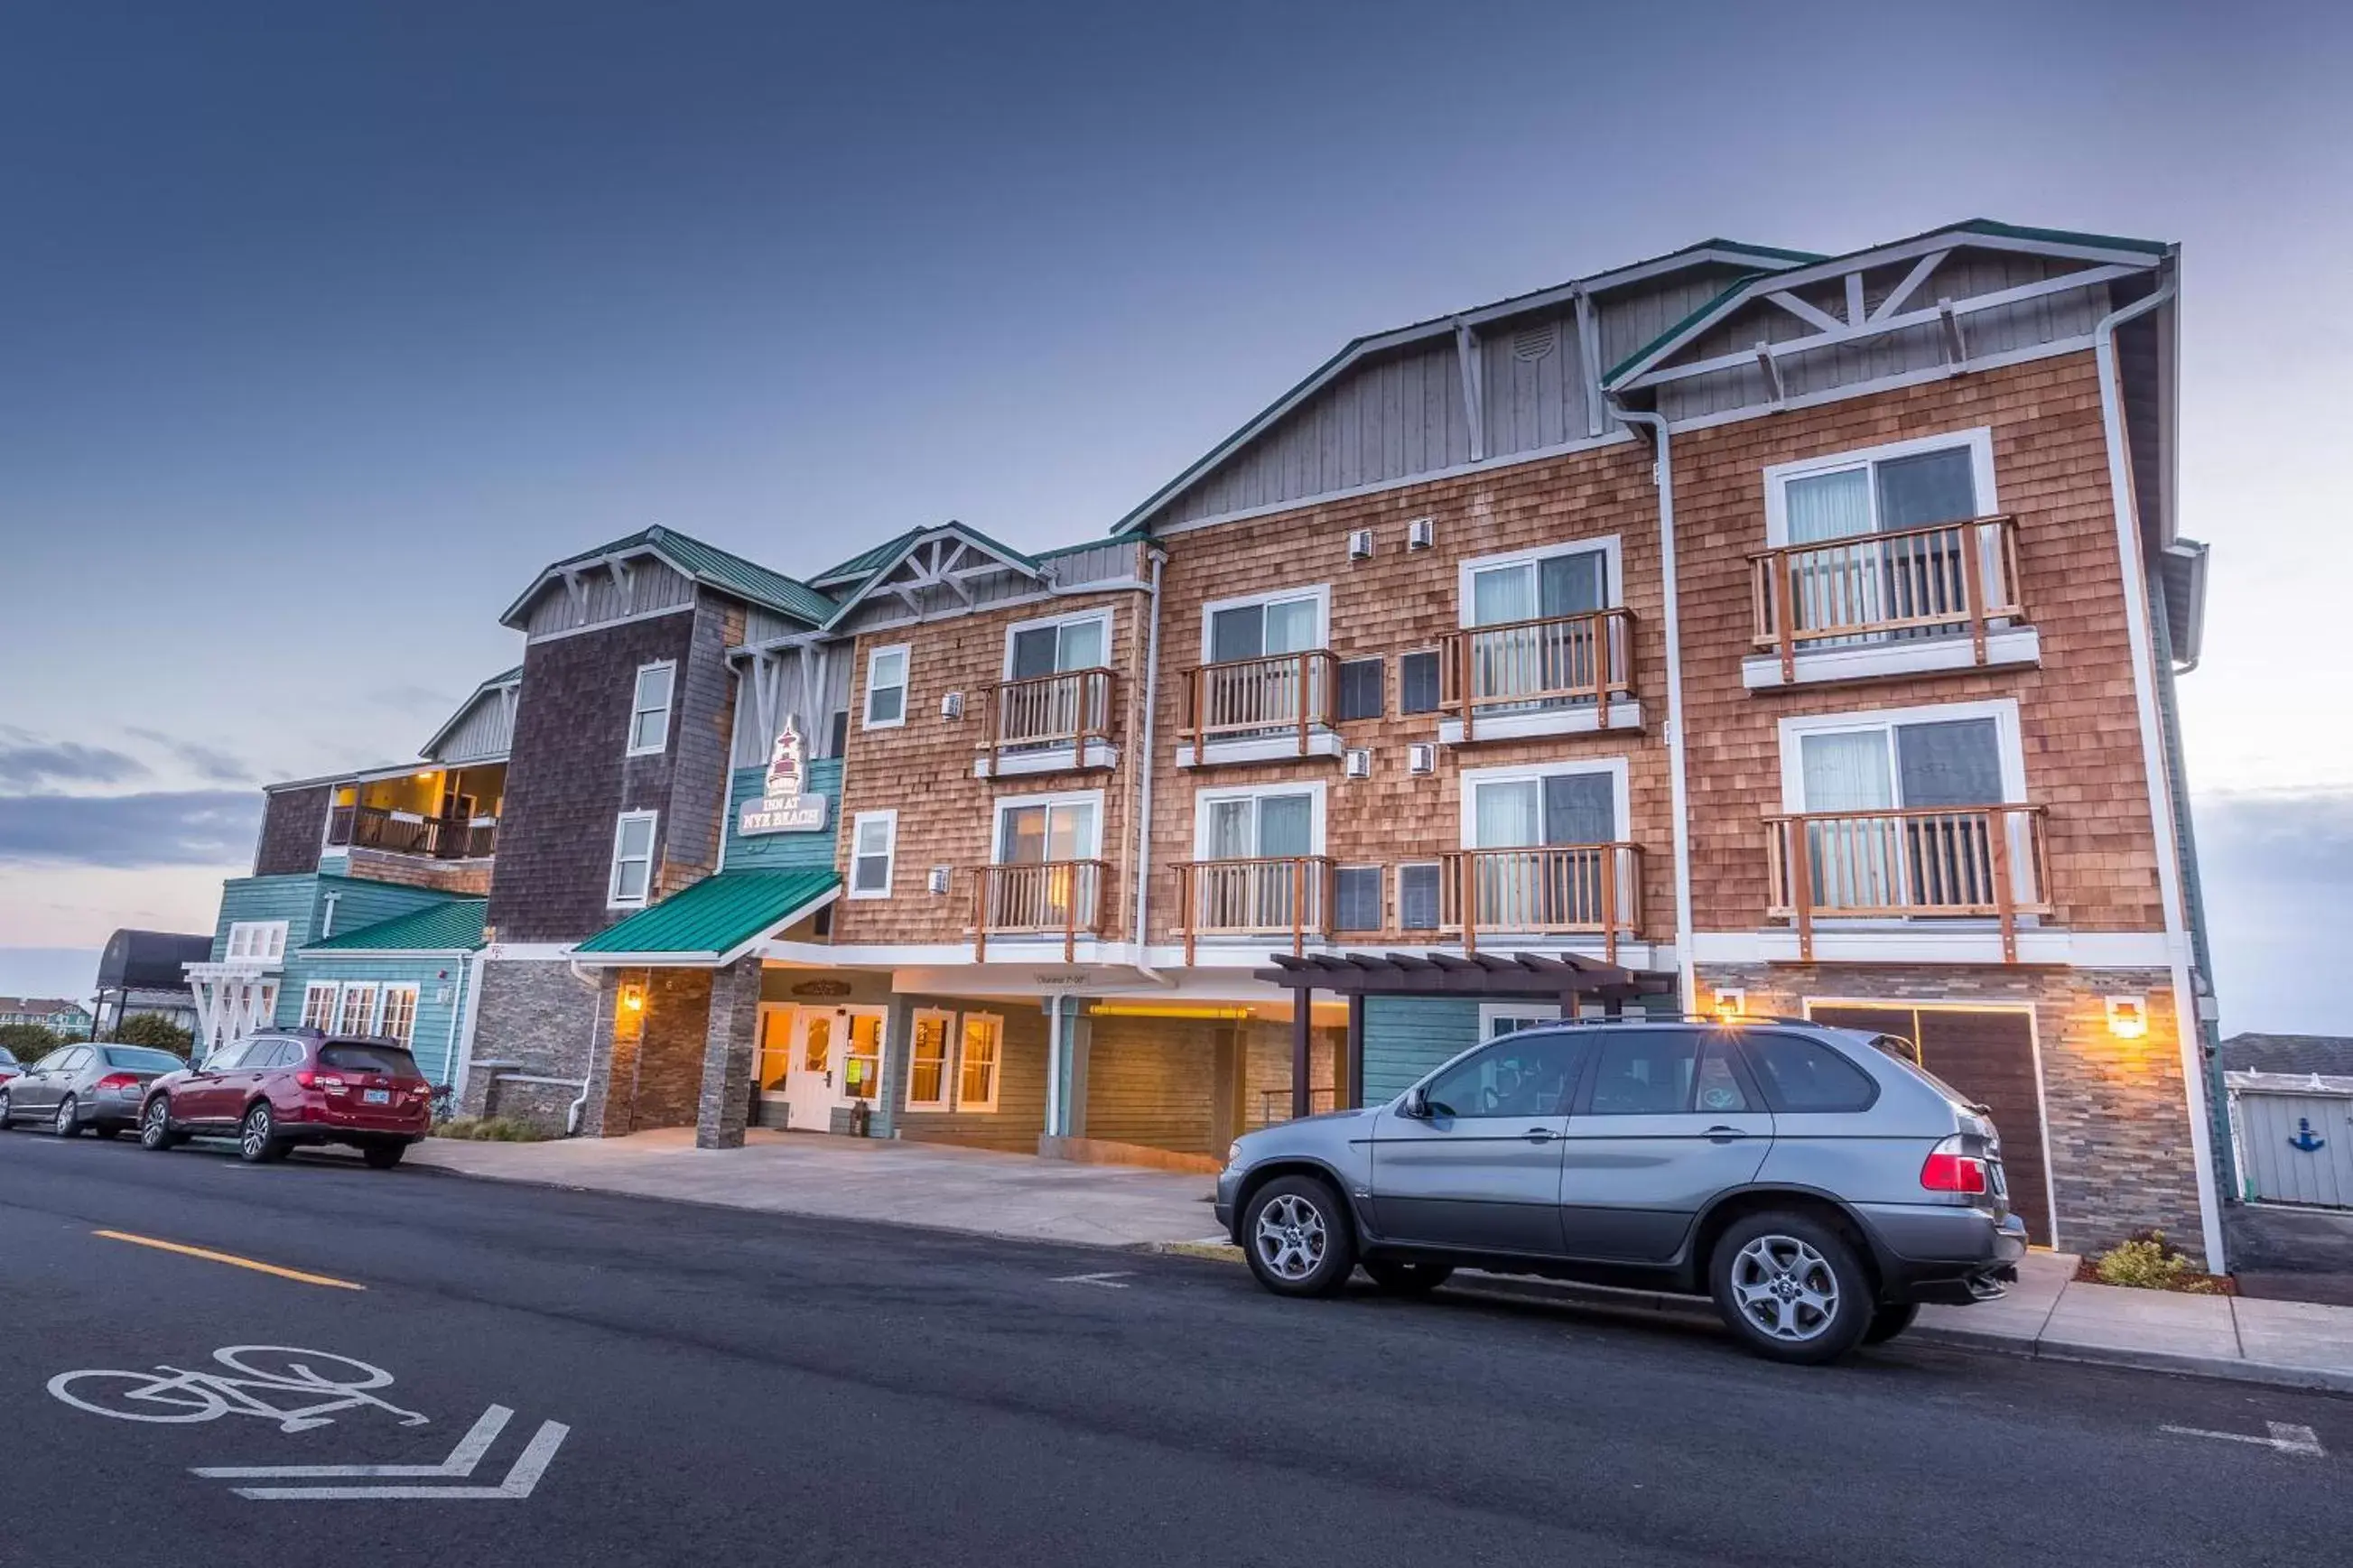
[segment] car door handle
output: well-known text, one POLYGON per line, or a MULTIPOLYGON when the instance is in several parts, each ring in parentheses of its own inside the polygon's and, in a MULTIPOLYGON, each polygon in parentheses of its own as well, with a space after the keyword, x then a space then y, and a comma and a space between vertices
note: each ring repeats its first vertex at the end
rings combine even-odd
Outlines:
POLYGON ((1527 1130, 1523 1135, 1525 1140, 1534 1143, 1544 1143, 1551 1141, 1557 1135, 1551 1130, 1545 1127, 1535 1127, 1527 1130))
POLYGON ((1748 1135, 1746 1130, 1725 1125, 1715 1125, 1706 1130, 1705 1135, 1713 1142, 1723 1143, 1745 1137, 1748 1135))

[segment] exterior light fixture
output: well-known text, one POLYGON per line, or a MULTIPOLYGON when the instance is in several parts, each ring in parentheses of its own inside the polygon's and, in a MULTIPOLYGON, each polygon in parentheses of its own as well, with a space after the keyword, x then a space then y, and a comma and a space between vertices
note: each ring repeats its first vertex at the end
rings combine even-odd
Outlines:
POLYGON ((2105 999, 2106 1025, 2111 1035, 2119 1039, 2138 1039, 2146 1037, 2148 1031, 2145 996, 2110 996, 2105 999))
POLYGON ((1744 1016, 1746 1009, 1745 990, 1718 990, 1715 996, 1714 1014, 1718 1022, 1730 1023, 1744 1016))
POLYGON ((641 981, 623 981, 617 986, 614 1025, 614 1037, 617 1041, 633 1041, 642 1038, 646 1001, 646 986, 641 981))

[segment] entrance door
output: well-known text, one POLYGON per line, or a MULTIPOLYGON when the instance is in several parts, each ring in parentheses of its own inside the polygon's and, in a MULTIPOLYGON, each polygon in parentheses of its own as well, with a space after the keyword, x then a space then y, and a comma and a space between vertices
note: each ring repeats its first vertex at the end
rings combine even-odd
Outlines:
POLYGON ((803 1007, 797 1009, 783 1078, 786 1126, 794 1130, 826 1131, 832 1128, 832 1112, 861 1100, 878 1105, 886 1007, 868 1005, 841 1007, 803 1007))
POLYGON ((790 1005, 762 1005, 759 1013, 759 1030, 755 1072, 755 1107, 757 1124, 765 1127, 782 1127, 789 1124, 788 1075, 796 1054, 795 1030, 797 1009, 790 1005))

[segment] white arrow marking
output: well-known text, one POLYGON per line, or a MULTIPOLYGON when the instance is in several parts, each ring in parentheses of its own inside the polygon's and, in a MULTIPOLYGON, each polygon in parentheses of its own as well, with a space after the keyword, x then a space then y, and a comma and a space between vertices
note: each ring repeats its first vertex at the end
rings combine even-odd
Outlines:
POLYGON ((2325 1451, 2314 1429, 2306 1426, 2267 1421, 2268 1436, 2263 1436, 2168 1425, 2158 1428, 2166 1433, 2235 1442, 2269 1447, 2278 1452, 2308 1457, 2325 1457, 2325 1451))
POLYGON ((513 1414, 509 1408, 493 1404, 458 1444, 447 1460, 438 1465, 369 1465, 198 1468, 193 1473, 210 1479, 262 1479, 391 1478, 467 1479, 501 1434, 513 1414))
POLYGON ((1133 1271, 1111 1271, 1055 1278, 1051 1282, 1082 1284, 1109 1289, 1128 1289, 1126 1285, 1116 1282, 1133 1271))
POLYGON ((431 1486, 285 1487, 237 1488, 237 1495, 256 1500, 472 1500, 528 1499, 569 1432, 568 1426, 545 1420, 514 1464, 504 1481, 496 1486, 431 1486))

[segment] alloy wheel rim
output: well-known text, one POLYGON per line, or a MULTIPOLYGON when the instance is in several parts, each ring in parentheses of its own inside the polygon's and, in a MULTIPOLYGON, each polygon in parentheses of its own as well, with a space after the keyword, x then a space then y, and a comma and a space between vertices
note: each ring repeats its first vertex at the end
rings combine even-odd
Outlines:
POLYGON ((265 1109, 257 1108, 246 1120, 241 1146, 249 1153, 259 1153, 267 1144, 269 1133, 269 1115, 265 1109))
POLYGON ((1310 1277, 1324 1259, 1328 1237, 1324 1219, 1317 1206, 1298 1195, 1285 1194, 1274 1198, 1261 1210, 1254 1235, 1258 1256, 1266 1268, 1282 1279, 1296 1280, 1310 1277))
POLYGON ((145 1133, 150 1142, 160 1142, 167 1131, 168 1113, 164 1102, 159 1100, 149 1107, 145 1118, 145 1133))
POLYGON ((1731 1289, 1739 1311, 1753 1327, 1775 1340, 1796 1343, 1809 1342, 1825 1333, 1840 1314, 1840 1290, 1837 1277, 1826 1258, 1808 1242, 1787 1235, 1772 1234, 1754 1238, 1736 1254, 1731 1271, 1731 1289))
POLYGON ((76 1107, 72 1100, 69 1098, 60 1103, 54 1118, 54 1127, 60 1135, 69 1134, 74 1129, 76 1107))

